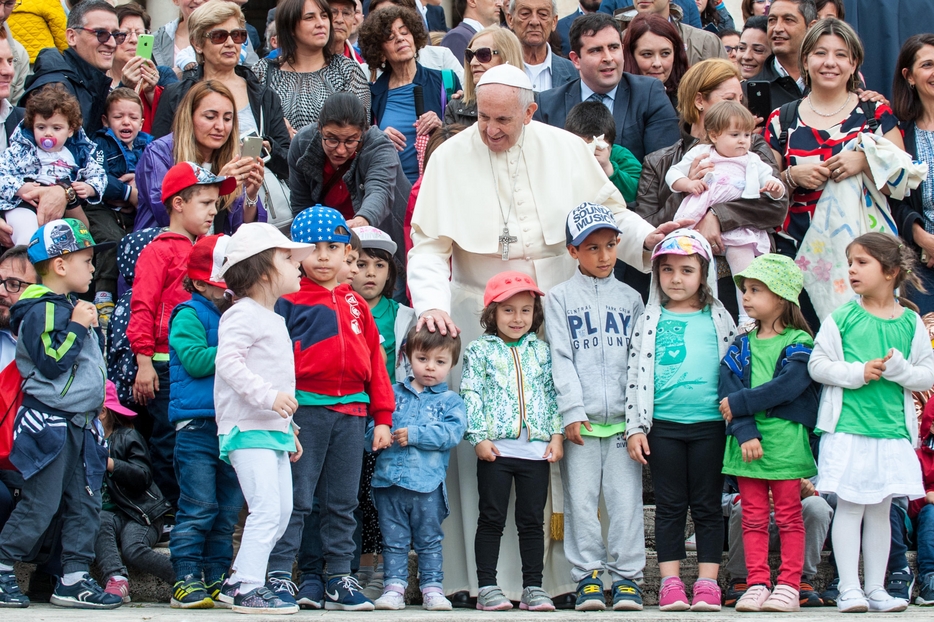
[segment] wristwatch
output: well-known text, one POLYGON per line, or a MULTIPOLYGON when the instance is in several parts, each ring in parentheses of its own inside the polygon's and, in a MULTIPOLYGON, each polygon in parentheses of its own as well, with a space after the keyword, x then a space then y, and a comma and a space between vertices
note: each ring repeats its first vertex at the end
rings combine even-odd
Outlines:
POLYGON ((65 190, 67 204, 70 205, 77 203, 78 199, 77 195, 71 184, 70 180, 62 179, 56 180, 56 185, 58 185, 65 190))

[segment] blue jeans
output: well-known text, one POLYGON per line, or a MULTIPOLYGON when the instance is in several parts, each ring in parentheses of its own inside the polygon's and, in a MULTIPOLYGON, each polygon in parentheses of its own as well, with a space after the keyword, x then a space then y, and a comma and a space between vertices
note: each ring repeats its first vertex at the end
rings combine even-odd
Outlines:
POLYGON ((888 573, 900 571, 908 567, 907 554, 909 542, 911 538, 909 531, 910 523, 905 506, 907 499, 903 497, 893 499, 890 511, 890 523, 891 527, 890 546, 887 568, 888 573))
POLYGON ((926 504, 920 512, 917 518, 917 528, 916 528, 918 551, 917 560, 918 564, 919 576, 923 576, 934 573, 934 505, 930 504, 926 504))
POLYGON ((443 486, 439 485, 437 489, 429 493, 419 493, 399 487, 373 488, 373 494, 379 517, 380 528, 383 538, 384 585, 396 584, 406 587, 408 575, 408 553, 412 544, 418 556, 420 590, 432 587, 442 587, 443 574, 442 565, 442 542, 444 534, 440 526, 449 513, 443 486))
POLYGON ((920 279, 926 291, 922 292, 909 287, 906 289, 908 298, 914 302, 919 308, 921 315, 934 311, 934 269, 929 268, 924 264, 919 261, 915 267, 914 271, 920 279))
POLYGON ((170 543, 171 557, 177 580, 191 574, 200 578, 203 572, 205 581, 213 582, 229 570, 233 556, 232 537, 244 499, 233 467, 219 459, 219 446, 215 419, 194 419, 175 434, 174 468, 180 487, 176 524, 172 532, 170 543))
POLYGON ((175 447, 175 425, 168 420, 168 411, 170 392, 170 386, 169 365, 168 361, 152 361, 158 376, 160 390, 155 393, 154 399, 150 400, 147 405, 148 412, 152 419, 152 429, 149 441, 149 449, 151 458, 153 478, 166 500, 174 507, 178 505, 179 489, 176 474, 173 468, 173 455, 175 447))

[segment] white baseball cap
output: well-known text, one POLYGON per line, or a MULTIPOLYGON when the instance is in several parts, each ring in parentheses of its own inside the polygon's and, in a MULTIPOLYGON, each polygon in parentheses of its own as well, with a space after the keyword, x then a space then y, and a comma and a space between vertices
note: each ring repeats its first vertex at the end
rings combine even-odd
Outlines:
POLYGON ((217 273, 218 278, 223 278, 230 267, 268 249, 277 248, 290 249, 294 251, 292 256, 294 260, 300 261, 309 255, 315 246, 291 241, 274 226, 267 223, 245 223, 231 236, 227 244, 222 266, 217 273))
POLYGON ((354 227, 353 230, 360 239, 362 249, 371 248, 384 250, 393 255, 397 249, 397 245, 387 233, 375 227, 370 226, 354 227))

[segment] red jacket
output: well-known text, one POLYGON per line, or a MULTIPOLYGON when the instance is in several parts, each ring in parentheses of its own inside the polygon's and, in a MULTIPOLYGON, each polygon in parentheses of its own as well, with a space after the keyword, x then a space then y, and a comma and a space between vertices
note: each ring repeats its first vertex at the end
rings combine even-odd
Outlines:
POLYGON ((296 390, 338 397, 364 392, 370 397, 369 412, 376 425, 391 425, 395 399, 383 357, 379 333, 366 302, 347 285, 341 284, 331 291, 306 278, 302 278, 300 291, 283 297, 276 304, 275 311, 284 317, 293 343, 296 377, 296 390))
POLYGON ((193 244, 187 236, 173 232, 167 231, 160 234, 142 250, 137 261, 130 306, 130 318, 126 332, 132 352, 137 355, 152 356, 156 353, 168 354, 169 321, 173 310, 177 305, 190 299, 192 295, 184 290, 183 280, 187 273, 187 263, 193 244))
MULTIPOLYGON (((919 437, 921 441, 921 447, 916 450, 921 465, 924 488, 926 492, 934 492, 934 451, 928 447, 928 441, 931 434, 931 426, 934 421, 934 399, 929 399, 926 404, 923 413, 919 430, 919 437)), ((910 517, 915 518, 927 502, 924 497, 910 502, 908 510, 910 517)))

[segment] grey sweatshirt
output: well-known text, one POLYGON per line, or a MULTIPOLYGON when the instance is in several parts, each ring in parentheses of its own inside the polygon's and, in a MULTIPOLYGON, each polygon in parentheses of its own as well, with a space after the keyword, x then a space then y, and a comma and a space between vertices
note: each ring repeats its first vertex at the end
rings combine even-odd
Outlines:
POLYGON ((589 421, 596 424, 611 425, 624 422, 625 394, 630 341, 637 318, 642 315, 644 308, 641 297, 635 290, 611 276, 601 279, 585 276, 577 269, 570 280, 553 287, 545 298, 546 335, 551 348, 554 382, 557 392, 557 404, 565 427, 571 423, 589 421))

